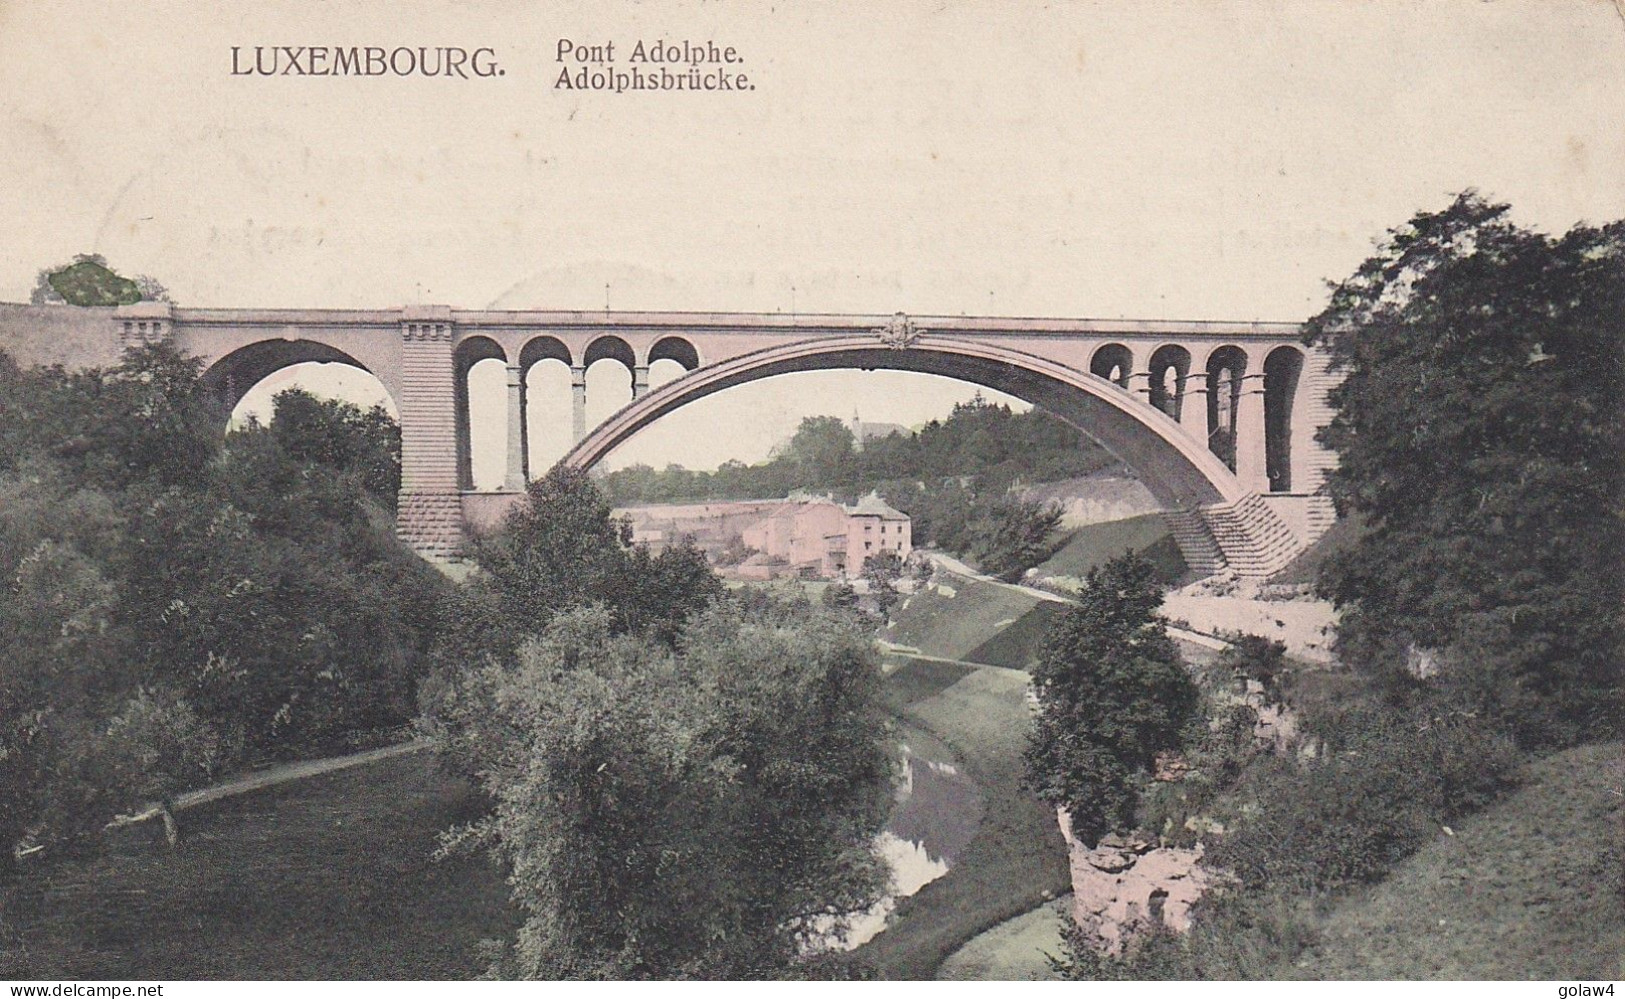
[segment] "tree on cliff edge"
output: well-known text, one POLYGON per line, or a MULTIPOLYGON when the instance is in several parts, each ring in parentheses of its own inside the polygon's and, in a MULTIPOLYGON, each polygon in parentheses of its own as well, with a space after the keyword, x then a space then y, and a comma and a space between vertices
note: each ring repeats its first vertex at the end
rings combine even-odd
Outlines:
POLYGON ((155 279, 144 275, 131 279, 119 275, 108 266, 105 257, 99 254, 80 254, 69 264, 40 271, 30 298, 32 304, 65 304, 83 307, 127 305, 142 301, 171 301, 166 289, 155 279))
POLYGON ((1152 564, 1131 552, 1090 571, 1075 605, 1050 628, 1033 675, 1039 707, 1025 756, 1027 785, 1045 802, 1068 809, 1076 836, 1091 846, 1105 833, 1133 829, 1142 786, 1151 777, 1158 754, 1180 746, 1180 733, 1198 706, 1199 694, 1157 612, 1162 600, 1152 564))

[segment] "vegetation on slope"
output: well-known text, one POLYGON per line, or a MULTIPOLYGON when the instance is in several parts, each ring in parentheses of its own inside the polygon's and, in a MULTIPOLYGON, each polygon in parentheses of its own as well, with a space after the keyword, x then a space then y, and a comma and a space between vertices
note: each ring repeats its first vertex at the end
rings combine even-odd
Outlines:
POLYGON ((1299 973, 1328 979, 1491 979, 1578 980, 1616 979, 1625 974, 1625 746, 1615 742, 1590 745, 1542 756, 1516 772, 1517 791, 1436 836, 1380 883, 1340 902, 1315 926, 1317 941, 1301 956, 1299 973))
POLYGON ((323 751, 361 734, 410 722, 447 583, 394 539, 388 514, 399 442, 387 417, 283 393, 275 405, 303 411, 297 449, 285 430, 252 426, 223 438, 225 418, 199 384, 199 364, 164 346, 147 346, 107 371, 21 370, 0 356, 0 570, 11 584, 0 590, 0 656, 7 664, 0 696, 0 879, 11 865, 19 840, 59 848, 80 847, 118 811, 142 808, 246 761, 323 751))
POLYGON ((1625 531, 1621 531, 1625 462, 1625 221, 1598 228, 1582 225, 1555 239, 1510 223, 1508 208, 1467 192, 1440 213, 1419 213, 1333 291, 1329 306, 1307 324, 1309 339, 1327 346, 1344 379, 1330 396, 1337 412, 1322 436, 1340 455, 1328 484, 1341 510, 1361 513, 1366 529, 1354 544, 1326 558, 1318 585, 1341 609, 1339 649, 1346 664, 1370 674, 1397 698, 1427 698, 1427 686, 1448 686, 1457 706, 1508 727, 1525 746, 1561 746, 1608 737, 1625 723, 1625 589, 1625 531))
POLYGON ((61 857, 25 865, 0 914, 0 967, 12 978, 103 980, 246 979, 395 980, 474 979, 481 971, 480 943, 510 933, 518 919, 507 903, 502 871, 482 857, 433 860, 440 831, 483 814, 488 804, 472 785, 439 769, 432 754, 419 752, 224 799, 183 812, 189 835, 185 850, 169 850, 146 824, 109 834, 104 849, 92 856, 61 857))
MULTIPOLYGON (((1237 738, 1198 745, 1190 780, 1151 801, 1138 819, 1147 831, 1181 830, 1193 808, 1226 830, 1208 837, 1208 861, 1237 875, 1236 884, 1203 900, 1188 938, 1148 933, 1124 956, 1104 957, 1074 934, 1067 972, 1079 976, 1265 978, 1297 965, 1317 942, 1316 898, 1398 898, 1377 885, 1509 789, 1523 752, 1616 738, 1624 711, 1620 499, 1625 493, 1624 412, 1615 404, 1625 368, 1625 226, 1578 227, 1558 240, 1507 223, 1506 209, 1468 193, 1443 212, 1418 214, 1333 292, 1330 306, 1309 323, 1309 338, 1327 343, 1346 378, 1332 396, 1338 414, 1323 436, 1342 458, 1330 484, 1341 509, 1361 515, 1364 529, 1324 557, 1318 584, 1342 608, 1337 651, 1350 672, 1330 686, 1280 671, 1280 650, 1262 642, 1241 643, 1218 660, 1297 712, 1299 734, 1263 747, 1244 735, 1251 720, 1235 714, 1237 738)), ((1567 859, 1599 836, 1571 821, 1543 864, 1569 886, 1597 871, 1567 859)), ((1451 966, 1423 947, 1404 959, 1433 974, 1451 966)), ((1497 906, 1489 922, 1516 926, 1523 918, 1497 906)), ((1587 818, 1607 819, 1615 810, 1580 805, 1587 818)), ((1617 843, 1604 851, 1618 869, 1617 843)))
MULTIPOLYGON (((1011 587, 944 574, 936 586, 922 589, 902 602, 892 613, 890 625, 882 635, 889 641, 940 658, 970 660, 973 652, 1025 617, 1044 601, 1040 598, 1011 587), (951 598, 941 586, 953 591, 951 598)), ((1009 659, 989 664, 1021 668, 1026 662, 1009 659)))
POLYGON ((1162 514, 1153 513, 1119 520, 1087 525, 1075 529, 1050 557, 1037 565, 1032 574, 1037 580, 1047 580, 1069 588, 1076 588, 1089 571, 1103 565, 1111 559, 1132 551, 1152 564, 1155 580, 1166 585, 1175 584, 1186 574, 1187 568, 1162 514))
POLYGON ((1038 410, 1016 415, 1007 407, 978 398, 955 407, 947 419, 931 422, 918 431, 865 440, 860 450, 848 424, 832 416, 807 417, 781 452, 757 466, 729 461, 714 472, 692 471, 674 465, 660 471, 639 464, 610 473, 602 478, 602 488, 613 505, 783 496, 794 490, 859 493, 893 484, 973 479, 980 489, 1001 493, 1014 482, 1048 482, 1087 474, 1115 465, 1111 457, 1076 429, 1038 410))
POLYGON ((725 595, 698 552, 678 545, 655 557, 629 541, 594 485, 579 473, 557 470, 531 486, 529 501, 472 549, 481 572, 465 586, 465 599, 508 625, 494 639, 448 659, 425 698, 425 723, 441 734, 446 759, 482 786, 494 805, 489 815, 447 836, 447 850, 485 847, 509 870, 512 903, 525 914, 519 931, 492 951, 490 973, 498 977, 593 979, 758 978, 852 974, 843 959, 807 963, 801 955, 842 921, 878 902, 887 877, 874 843, 889 810, 896 765, 874 646, 856 614, 746 591, 725 595))

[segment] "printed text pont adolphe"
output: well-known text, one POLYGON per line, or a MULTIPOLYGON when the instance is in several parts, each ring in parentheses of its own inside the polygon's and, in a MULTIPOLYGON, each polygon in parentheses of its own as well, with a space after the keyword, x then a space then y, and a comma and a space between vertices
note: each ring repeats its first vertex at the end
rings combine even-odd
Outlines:
POLYGON ((735 47, 708 40, 635 40, 630 46, 614 40, 583 40, 560 37, 555 44, 555 62, 561 67, 554 83, 554 90, 613 92, 738 92, 755 90, 755 84, 741 68, 745 60, 735 47))

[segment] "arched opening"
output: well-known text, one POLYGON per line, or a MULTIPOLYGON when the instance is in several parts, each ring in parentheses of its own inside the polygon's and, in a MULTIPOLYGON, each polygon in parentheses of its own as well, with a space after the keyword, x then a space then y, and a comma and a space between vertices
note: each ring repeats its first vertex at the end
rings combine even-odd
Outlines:
POLYGON ((519 361, 521 368, 528 370, 532 365, 540 361, 550 359, 560 361, 568 368, 572 360, 568 347, 560 340, 551 336, 538 336, 527 342, 521 350, 519 361))
POLYGON ((505 475, 507 432, 507 400, 506 355, 502 347, 490 338, 475 335, 458 343, 454 352, 454 379, 459 485, 464 490, 500 488, 505 475))
POLYGON ((1208 357, 1206 369, 1208 387, 1207 441, 1209 450, 1223 461, 1232 472, 1236 470, 1236 418, 1247 368, 1247 356, 1241 348, 1231 345, 1216 348, 1208 357))
POLYGON ((1190 368, 1191 358, 1189 351, 1177 345, 1164 345, 1151 354, 1148 368, 1150 377, 1149 394, 1150 404, 1177 421, 1181 418, 1190 368))
POLYGON ((277 370, 250 387, 231 410, 228 429, 242 428, 251 420, 267 426, 273 417, 276 396, 291 389, 303 390, 318 398, 346 402, 365 410, 380 407, 393 419, 400 419, 393 399, 380 381, 364 368, 345 362, 300 362, 277 370))
POLYGON ((647 382, 650 389, 670 382, 699 367, 700 361, 696 348, 688 341, 680 337, 664 337, 653 345, 648 354, 647 382))
POLYGON ((1091 373, 1113 382, 1126 389, 1129 387, 1132 370, 1132 352, 1123 344, 1111 343, 1102 346, 1096 350, 1092 357, 1090 367, 1091 373))
POLYGON ((312 341, 279 339, 259 342, 237 349, 211 365, 200 378, 203 389, 215 400, 223 426, 235 426, 251 415, 263 422, 269 422, 272 399, 277 392, 297 386, 320 396, 353 402, 365 408, 381 403, 392 416, 398 417, 396 403, 382 383, 359 360, 336 348, 312 341))
POLYGON ((904 350, 888 349, 865 335, 802 341, 718 362, 644 396, 592 430, 562 461, 572 467, 589 468, 646 426, 678 408, 727 388, 790 372, 842 369, 911 371, 945 376, 1003 392, 1048 411, 1091 437, 1118 460, 1132 467, 1148 490, 1167 508, 1181 508, 1239 499, 1245 494, 1234 474, 1216 457, 1191 439, 1169 416, 1102 382, 1057 362, 989 344, 926 334, 904 350))
POLYGON ((631 373, 636 364, 634 352, 628 343, 620 337, 611 335, 598 337, 588 345, 582 359, 583 366, 589 368, 598 361, 607 359, 617 361, 631 373))
POLYGON ((650 389, 656 388, 682 377, 693 369, 688 369, 675 359, 665 358, 650 362, 648 378, 650 389))
POLYGON ((626 405, 632 398, 635 355, 629 344, 618 336, 602 336, 590 343, 583 355, 586 385, 586 415, 588 427, 595 426, 626 405))
POLYGON ((574 442, 571 432, 571 356, 565 344, 552 336, 541 336, 527 342, 520 355, 525 387, 525 412, 528 467, 533 477, 546 469, 566 453, 574 442))
POLYGON ((1264 363, 1264 401, 1266 470, 1270 492, 1286 492, 1292 490, 1292 443, 1293 431, 1292 416, 1303 363, 1303 354, 1294 347, 1282 346, 1270 352, 1264 363))
POLYGON ((652 372, 655 364, 662 361, 674 361, 685 371, 692 371, 699 367, 700 361, 696 348, 688 341, 679 337, 665 337, 655 343, 650 350, 648 360, 652 372))

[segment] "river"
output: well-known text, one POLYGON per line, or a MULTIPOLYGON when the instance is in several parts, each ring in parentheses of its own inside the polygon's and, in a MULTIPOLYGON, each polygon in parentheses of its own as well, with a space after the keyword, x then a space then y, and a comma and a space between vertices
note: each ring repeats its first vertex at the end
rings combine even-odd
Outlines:
POLYGON ((947 755, 939 752, 917 753, 910 743, 901 745, 903 777, 890 818, 875 844, 893 871, 887 896, 866 912, 852 919, 839 948, 851 950, 870 940, 883 929, 898 900, 913 894, 925 885, 947 873, 974 836, 983 814, 982 796, 978 788, 951 763, 930 757, 947 755))

